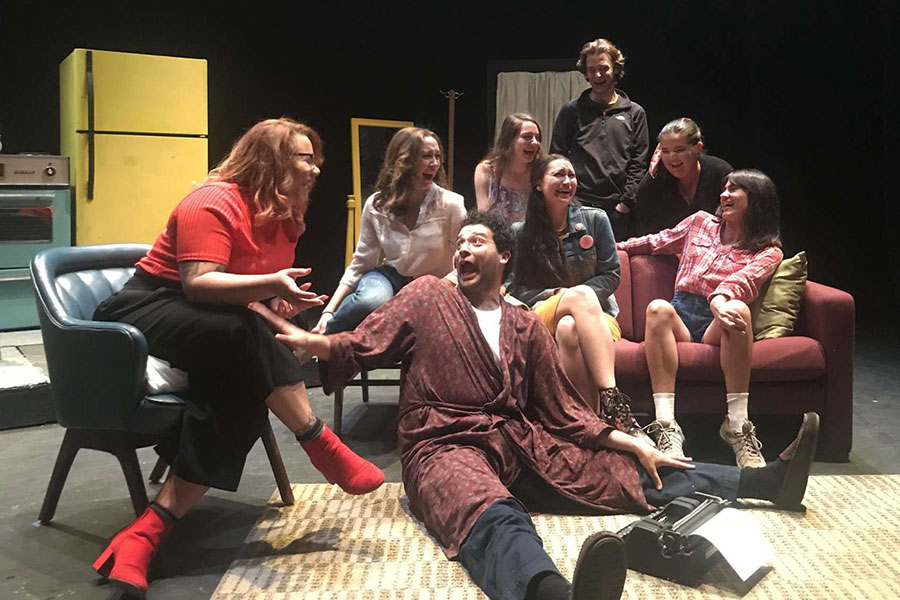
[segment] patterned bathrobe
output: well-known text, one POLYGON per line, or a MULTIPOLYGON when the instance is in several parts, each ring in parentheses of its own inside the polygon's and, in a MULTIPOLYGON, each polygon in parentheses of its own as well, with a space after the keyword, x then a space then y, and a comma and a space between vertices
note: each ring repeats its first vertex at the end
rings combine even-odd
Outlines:
POLYGON ((643 495, 632 457, 600 447, 600 438, 608 426, 597 418, 564 374, 553 339, 534 313, 503 302, 500 332, 501 366, 496 361, 480 329, 472 306, 461 292, 429 275, 415 280, 369 317, 355 331, 331 335, 331 361, 322 364, 322 380, 326 394, 364 368, 371 369, 402 361, 406 379, 400 391, 398 439, 405 489, 412 508, 438 540, 448 557, 454 557, 476 519, 494 502, 511 496, 507 489, 524 469, 531 469, 560 493, 584 506, 586 513, 644 512, 650 509, 643 495))

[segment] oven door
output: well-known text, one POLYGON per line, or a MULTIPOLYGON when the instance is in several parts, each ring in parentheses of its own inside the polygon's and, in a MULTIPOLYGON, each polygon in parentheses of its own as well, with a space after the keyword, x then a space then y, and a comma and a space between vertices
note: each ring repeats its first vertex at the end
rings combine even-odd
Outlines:
POLYGON ((0 269, 19 268, 27 268, 32 257, 39 251, 52 246, 66 246, 71 244, 71 219, 67 202, 68 190, 26 191, 1 190, 0 195, 0 269))

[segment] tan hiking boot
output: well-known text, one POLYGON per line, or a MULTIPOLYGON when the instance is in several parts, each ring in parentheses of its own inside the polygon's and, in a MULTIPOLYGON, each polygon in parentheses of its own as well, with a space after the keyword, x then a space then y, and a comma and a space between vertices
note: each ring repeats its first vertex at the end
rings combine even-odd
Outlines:
POLYGON ((761 452, 762 444, 757 438, 755 427, 751 421, 745 419, 740 430, 736 431, 730 430, 728 417, 720 427, 719 435, 721 439, 732 448, 736 458, 737 465, 741 468, 760 468, 766 466, 766 462, 761 452))
POLYGON ((650 423, 644 430, 647 435, 654 441, 658 450, 665 455, 680 458, 686 458, 683 449, 683 444, 685 440, 684 434, 681 428, 675 420, 663 420, 657 419, 650 423))

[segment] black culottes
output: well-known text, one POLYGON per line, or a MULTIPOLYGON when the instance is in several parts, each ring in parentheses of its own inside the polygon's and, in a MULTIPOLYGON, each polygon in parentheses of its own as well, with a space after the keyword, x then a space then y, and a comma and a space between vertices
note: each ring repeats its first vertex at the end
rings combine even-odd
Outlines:
POLYGON ((157 453, 167 461, 176 475, 193 483, 233 491, 237 489, 247 454, 264 429, 268 414, 265 401, 275 388, 303 381, 302 367, 287 347, 277 341, 261 316, 245 307, 230 305, 197 305, 187 301, 179 283, 153 276, 138 269, 122 290, 105 300, 97 309, 94 316, 96 320, 124 322, 134 325, 146 336, 150 354, 188 373, 190 390, 177 393, 189 403, 180 428, 163 439, 156 447, 157 453))

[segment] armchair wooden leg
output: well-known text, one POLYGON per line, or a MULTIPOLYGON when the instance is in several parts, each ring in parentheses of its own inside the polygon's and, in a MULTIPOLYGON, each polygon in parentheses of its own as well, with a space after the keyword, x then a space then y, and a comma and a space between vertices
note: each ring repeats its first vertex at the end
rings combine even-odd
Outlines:
POLYGON ((335 388, 334 395, 333 424, 332 429, 336 435, 340 438, 342 434, 342 416, 343 408, 344 386, 335 388))
POLYGON ((267 455, 271 465, 282 500, 285 505, 293 505, 295 501, 290 483, 279 448, 275 439, 271 425, 267 420, 265 428, 261 436, 267 455))
POLYGON ((361 384, 362 392, 362 401, 367 404, 369 400, 369 387, 368 372, 364 368, 360 373, 361 384))
POLYGON ((66 430, 51 476, 39 516, 39 521, 42 525, 46 525, 53 519, 61 493, 74 460, 81 447, 76 434, 70 430, 66 430))
POLYGON ((168 465, 165 460, 161 457, 159 457, 152 470, 148 479, 149 479, 150 483, 159 484, 161 480, 165 474, 168 468, 168 465))
POLYGON ((115 455, 119 462, 126 480, 135 514, 139 516, 144 512, 149 504, 148 498, 144 484, 140 466, 134 446, 123 439, 114 441, 110 450, 115 455))

